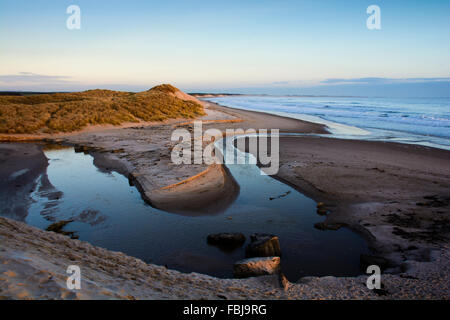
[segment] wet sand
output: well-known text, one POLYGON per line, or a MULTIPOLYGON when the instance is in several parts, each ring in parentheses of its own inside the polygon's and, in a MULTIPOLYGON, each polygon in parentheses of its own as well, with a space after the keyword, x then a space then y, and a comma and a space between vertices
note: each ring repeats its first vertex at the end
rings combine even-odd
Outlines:
POLYGON ((9 143, 7 144, 0 144, 0 201, 2 204, 2 216, 14 219, 20 221, 24 221, 28 213, 28 208, 31 202, 30 195, 31 191, 35 189, 38 177, 44 174, 48 165, 48 161, 42 151, 41 146, 21 143, 9 143))

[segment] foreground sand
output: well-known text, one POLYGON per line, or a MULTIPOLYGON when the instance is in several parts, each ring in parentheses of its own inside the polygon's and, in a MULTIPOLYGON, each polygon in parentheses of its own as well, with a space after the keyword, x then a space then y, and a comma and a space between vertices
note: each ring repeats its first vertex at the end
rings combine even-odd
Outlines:
MULTIPOLYGON (((316 277, 301 278, 298 283, 281 285, 276 277, 241 280, 225 280, 197 274, 183 274, 145 263, 137 259, 92 246, 86 243, 30 227, 18 222, 0 218, 0 295, 4 298, 165 298, 182 299, 210 298, 312 299, 421 298, 449 299, 449 256, 448 235, 450 180, 449 152, 434 149, 387 143, 335 140, 334 138, 281 138, 281 167, 278 178, 288 182, 318 201, 324 201, 331 212, 326 221, 330 224, 343 223, 360 233, 378 253, 391 261, 393 274, 384 274, 382 280, 385 291, 376 293, 365 288, 366 276, 352 278, 316 277), (70 292, 65 288, 66 269, 69 264, 79 264, 87 283, 83 290, 77 293, 70 292)), ((208 208, 207 203, 225 191, 224 201, 211 210, 226 207, 238 190, 227 170, 220 166, 208 168, 204 165, 175 166, 170 163, 170 133, 177 125, 189 128, 189 124, 174 123, 167 124, 81 133, 64 138, 64 142, 75 144, 79 149, 93 155, 97 166, 103 170, 115 170, 129 177, 140 189, 144 199, 152 203, 152 194, 158 194, 157 205, 168 210, 187 214, 202 213, 194 206, 208 208), (205 183, 212 186, 208 197, 196 198, 188 205, 173 206, 173 199, 185 195, 205 187, 205 183), (188 179, 199 174, 199 179, 188 179)), ((323 126, 265 114, 231 109, 208 104, 205 128, 278 128, 286 132, 325 132, 323 126)), ((8 153, 2 151, 2 164, 14 155, 23 156, 22 145, 10 145, 8 153)), ((38 148, 28 155, 37 159, 42 155, 38 148)), ((2 177, 12 177, 6 168, 2 177)), ((11 189, 17 176, 9 181, 11 189)), ((38 169, 45 170, 45 162, 38 169)))
POLYGON ((220 279, 195 273, 185 274, 158 266, 147 264, 138 259, 104 249, 51 232, 46 232, 19 222, 0 217, 0 299, 409 299, 449 299, 448 275, 450 274, 450 250, 437 251, 432 253, 430 262, 407 261, 407 271, 394 275, 383 275, 382 282, 387 293, 383 291, 378 294, 364 286, 368 277, 362 276, 353 278, 317 277, 301 278, 298 283, 281 283, 277 276, 270 276, 246 279, 220 279), (82 287, 80 291, 71 291, 66 288, 67 267, 74 264, 81 267, 82 287))

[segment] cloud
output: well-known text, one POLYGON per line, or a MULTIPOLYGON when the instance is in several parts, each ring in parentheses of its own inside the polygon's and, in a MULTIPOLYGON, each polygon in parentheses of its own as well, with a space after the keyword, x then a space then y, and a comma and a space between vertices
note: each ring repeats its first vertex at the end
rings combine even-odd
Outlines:
POLYGON ((429 82, 433 82, 450 81, 450 78, 443 77, 425 78, 393 78, 371 77, 367 77, 363 78, 347 78, 349 79, 341 78, 331 78, 321 81, 322 84, 388 84, 411 83, 415 83, 419 82, 422 83, 429 82))
POLYGON ((38 83, 53 84, 66 83, 70 82, 70 77, 66 76, 57 76, 45 75, 37 74, 29 72, 19 72, 21 73, 10 75, 0 75, 0 82, 11 84, 15 83, 26 84, 34 84, 38 83))

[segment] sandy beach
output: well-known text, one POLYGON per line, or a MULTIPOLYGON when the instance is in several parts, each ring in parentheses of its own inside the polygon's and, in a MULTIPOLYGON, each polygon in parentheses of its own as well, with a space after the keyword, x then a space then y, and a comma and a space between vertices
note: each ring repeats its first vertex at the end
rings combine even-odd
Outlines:
MULTIPOLYGON (((22 223, 0 218, 0 235, 2 239, 0 281, 6 284, 0 291, 2 298, 72 298, 76 299, 99 298, 172 298, 245 299, 250 298, 273 299, 422 299, 449 299, 449 250, 448 243, 450 211, 450 152, 426 147, 391 143, 344 140, 319 137, 281 137, 280 142, 280 170, 276 178, 289 184, 316 201, 324 203, 329 213, 324 219, 324 229, 342 225, 359 233, 376 253, 387 261, 389 274, 383 276, 384 291, 380 295, 364 287, 366 276, 350 278, 322 277, 305 277, 296 283, 282 282, 275 276, 238 280, 219 279, 197 274, 182 274, 75 240, 27 226, 22 223), (75 295, 65 289, 65 264, 75 260, 88 270, 89 288, 81 294, 75 295), (188 285, 190 289, 188 296, 185 289, 188 285)), ((197 215, 227 208, 239 191, 239 187, 224 165, 175 165, 170 160, 170 152, 174 145, 170 140, 171 131, 177 127, 191 128, 188 120, 167 123, 89 131, 56 137, 56 142, 74 145, 78 150, 92 155, 96 166, 105 171, 116 171, 126 176, 139 190, 143 199, 158 208, 187 215, 197 215)), ((46 160, 38 146, 31 150, 20 144, 1 144, 0 161, 3 165, 0 174, 2 181, 11 180, 2 194, 13 193, 21 205, 14 213, 16 218, 25 212, 30 187, 39 172, 45 172, 46 160), (14 176, 15 172, 27 169, 22 175, 14 176)), ((206 102, 203 128, 280 129, 280 132, 305 133, 327 133, 323 125, 256 112, 233 109, 206 102)))

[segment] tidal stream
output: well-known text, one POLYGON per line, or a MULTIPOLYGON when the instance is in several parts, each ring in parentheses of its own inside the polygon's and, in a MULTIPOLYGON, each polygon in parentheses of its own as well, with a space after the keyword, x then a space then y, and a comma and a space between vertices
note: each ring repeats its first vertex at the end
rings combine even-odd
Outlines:
POLYGON ((40 181, 32 194, 33 201, 26 218, 26 223, 44 229, 55 221, 74 220, 63 229, 75 232, 79 239, 110 250, 120 251, 150 263, 161 265, 184 272, 197 272, 225 278, 233 277, 233 263, 245 257, 245 247, 249 242, 249 236, 254 233, 269 233, 279 236, 282 253, 282 270, 292 282, 303 276, 352 276, 360 274, 359 261, 360 254, 369 252, 365 241, 357 234, 346 228, 335 231, 322 231, 315 229, 312 225, 325 219, 316 213, 316 203, 293 188, 268 176, 260 175, 260 169, 254 164, 231 164, 227 166, 240 187, 240 195, 225 211, 213 215, 187 216, 161 211, 145 203, 136 188, 130 185, 127 178, 115 172, 105 172, 94 165, 92 156, 77 152, 71 147, 51 147, 43 150, 50 163, 46 172, 50 185, 43 186, 40 181), (208 244, 206 239, 209 234, 223 232, 241 232, 248 238, 243 246, 231 252, 208 244))

